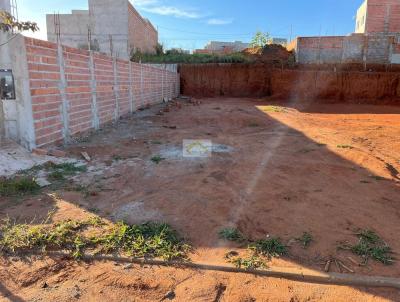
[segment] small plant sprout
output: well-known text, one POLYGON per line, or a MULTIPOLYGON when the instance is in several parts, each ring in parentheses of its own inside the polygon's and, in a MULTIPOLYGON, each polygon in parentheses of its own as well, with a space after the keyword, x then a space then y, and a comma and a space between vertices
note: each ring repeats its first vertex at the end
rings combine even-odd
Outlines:
POLYGON ((313 241, 313 238, 311 234, 307 232, 304 232, 302 236, 298 238, 296 238, 297 241, 301 243, 304 249, 308 248, 313 241))
POLYGON ((153 156, 151 159, 151 161, 155 163, 156 164, 162 163, 160 162, 166 159, 158 155, 157 156, 153 156))

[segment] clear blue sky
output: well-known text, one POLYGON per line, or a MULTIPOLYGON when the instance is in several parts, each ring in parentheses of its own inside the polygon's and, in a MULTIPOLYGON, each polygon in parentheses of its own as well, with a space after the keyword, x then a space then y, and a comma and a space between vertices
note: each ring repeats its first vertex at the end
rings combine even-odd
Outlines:
MULTIPOLYGON (((232 41, 239 40, 246 42, 250 41, 253 34, 258 30, 269 32, 274 37, 290 38, 291 28, 293 36, 332 35, 345 35, 354 31, 356 10, 364 0, 250 0, 246 1, 230 0, 132 0, 134 5, 142 15, 149 19, 159 30, 160 41, 168 48, 177 47, 188 49, 202 48, 210 40, 232 41)), ((18 0, 19 18, 38 22, 42 31, 35 36, 45 38, 45 14, 54 12, 67 13, 72 9, 87 9, 87 0, 40 0, 36 1, 28 0, 18 0)))

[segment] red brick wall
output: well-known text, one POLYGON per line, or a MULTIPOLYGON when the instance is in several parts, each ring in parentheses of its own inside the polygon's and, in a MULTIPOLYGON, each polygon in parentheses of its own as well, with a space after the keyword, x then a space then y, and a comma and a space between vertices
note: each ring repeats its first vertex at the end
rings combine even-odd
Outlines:
POLYGON ((63 55, 65 67, 65 76, 66 82, 65 95, 70 107, 68 112, 69 120, 69 131, 71 135, 81 132, 89 130, 92 126, 91 118, 92 114, 91 110, 92 96, 90 84, 91 76, 89 65, 90 57, 90 53, 84 50, 80 50, 68 47, 63 47, 63 55))
POLYGON ((134 63, 117 59, 96 53, 93 54, 93 65, 91 69, 91 56, 89 51, 62 46, 62 56, 58 56, 58 46, 53 43, 29 38, 25 38, 30 82, 30 91, 32 99, 32 111, 34 122, 34 128, 37 146, 41 146, 63 140, 66 133, 71 136, 92 129, 95 124, 95 111, 100 125, 107 123, 134 110, 151 104, 160 103, 163 97, 173 98, 179 93, 179 78, 177 73, 147 65, 134 63), (63 114, 63 101, 68 104, 67 114, 63 114), (95 106, 93 106, 93 96, 95 96, 95 106), (67 121, 63 120, 63 116, 67 116, 67 121))
POLYGON ((56 44, 43 41, 26 38, 26 45, 27 57, 30 81, 30 89, 32 101, 32 108, 36 141, 37 146, 49 142, 61 140, 63 138, 62 131, 62 122, 60 112, 60 108, 62 105, 62 101, 59 89, 60 77, 60 71, 57 59, 57 48, 56 44))

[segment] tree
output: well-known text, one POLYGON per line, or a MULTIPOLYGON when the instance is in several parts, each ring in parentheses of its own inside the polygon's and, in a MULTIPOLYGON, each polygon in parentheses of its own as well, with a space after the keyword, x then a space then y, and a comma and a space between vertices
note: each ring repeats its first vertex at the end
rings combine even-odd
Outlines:
POLYGON ((0 11, 0 29, 4 32, 13 32, 14 30, 21 31, 29 31, 35 32, 39 30, 37 23, 28 21, 22 22, 18 21, 9 13, 5 11, 0 11))
POLYGON ((270 41, 270 36, 268 32, 264 33, 260 31, 258 31, 253 38, 250 44, 251 47, 254 48, 259 47, 263 47, 269 43, 270 41))
POLYGON ((155 45, 156 54, 160 56, 164 54, 164 45, 160 43, 157 43, 156 47, 155 45))

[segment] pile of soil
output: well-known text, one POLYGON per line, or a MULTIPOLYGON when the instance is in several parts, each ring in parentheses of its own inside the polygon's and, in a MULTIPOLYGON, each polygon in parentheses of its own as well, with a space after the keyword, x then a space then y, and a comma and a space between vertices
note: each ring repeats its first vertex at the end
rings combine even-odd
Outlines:
POLYGON ((249 48, 242 51, 242 53, 248 56, 257 61, 262 62, 286 62, 290 61, 294 54, 292 51, 288 51, 285 47, 277 44, 270 44, 272 45, 267 45, 263 47, 249 48))

